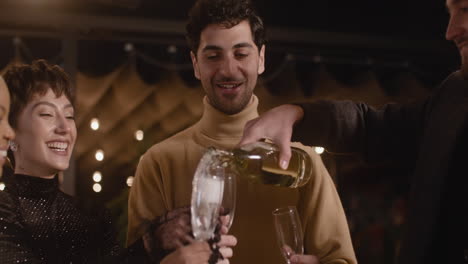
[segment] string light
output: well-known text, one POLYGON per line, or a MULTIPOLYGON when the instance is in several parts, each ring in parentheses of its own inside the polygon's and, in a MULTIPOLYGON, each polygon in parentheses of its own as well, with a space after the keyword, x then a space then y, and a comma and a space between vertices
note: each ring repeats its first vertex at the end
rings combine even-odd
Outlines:
POLYGON ((90 124, 91 129, 96 131, 97 130, 98 130, 100 126, 99 119, 97 118, 92 118, 90 124))
POLYGON ((93 183, 93 191, 97 193, 101 192, 102 188, 102 187, 99 183, 95 183, 94 185, 93 183))
POLYGON ((134 50, 135 49, 133 44, 131 43, 125 43, 124 48, 125 51, 128 52, 133 52, 134 50))
POLYGON ((101 172, 97 171, 93 173, 93 180, 97 183, 101 181, 102 180, 102 176, 101 172))
POLYGON ((177 47, 174 45, 169 45, 167 48, 167 52, 170 54, 174 54, 177 53, 177 47))
POLYGON ((315 147, 315 152, 320 155, 326 150, 322 147, 315 147))
POLYGON ((141 130, 137 130, 135 133, 135 139, 138 141, 142 141, 144 137, 144 132, 141 130))
POLYGON ((103 150, 99 149, 98 149, 95 154, 95 159, 98 161, 102 161, 104 158, 104 154, 103 150))
POLYGON ((134 177, 133 176, 129 176, 126 181, 127 186, 130 187, 133 185, 134 177))

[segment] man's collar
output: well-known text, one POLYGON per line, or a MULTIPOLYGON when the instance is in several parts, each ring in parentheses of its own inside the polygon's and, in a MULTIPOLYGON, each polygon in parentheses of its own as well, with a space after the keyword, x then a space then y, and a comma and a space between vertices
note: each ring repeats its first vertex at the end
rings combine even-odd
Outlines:
POLYGON ((258 103, 258 98, 254 95, 253 95, 248 105, 240 112, 236 114, 230 115, 221 112, 213 107, 209 102, 208 98, 205 96, 203 101, 204 103, 204 113, 199 123, 202 133, 214 139, 233 138, 241 138, 243 131, 246 122, 259 116, 257 111, 258 103))

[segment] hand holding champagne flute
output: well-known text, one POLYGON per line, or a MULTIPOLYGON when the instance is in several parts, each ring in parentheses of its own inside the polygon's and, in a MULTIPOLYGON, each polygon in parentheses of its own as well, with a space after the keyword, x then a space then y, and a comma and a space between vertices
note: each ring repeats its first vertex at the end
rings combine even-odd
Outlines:
POLYGON ((211 149, 207 152, 200 161, 193 179, 193 184, 191 206, 191 221, 193 233, 196 240, 209 242, 213 252, 208 263, 215 263, 220 259, 225 259, 221 263, 230 263, 226 258, 232 257, 233 253, 231 248, 237 244, 237 240, 233 235, 226 235, 233 219, 235 207, 236 191, 235 187, 236 181, 235 175, 226 172, 226 164, 218 160, 216 156, 212 155, 211 149), (216 235, 221 235, 216 238, 214 233, 217 225, 221 228, 216 235), (222 207, 225 208, 224 215, 220 217, 220 211, 222 207))
POLYGON ((278 208, 273 211, 274 220, 278 243, 280 249, 288 264, 320 264, 319 259, 313 255, 304 255, 303 236, 302 227, 296 207, 292 206, 282 208, 278 208))
POLYGON ((221 169, 217 163, 214 163, 211 156, 205 154, 200 161, 194 176, 192 189, 191 212, 191 221, 193 233, 195 239, 203 241, 209 240, 213 237, 215 228, 218 223, 219 212, 222 201, 224 185, 224 176, 219 173, 221 169))
POLYGON ((301 223, 295 206, 289 206, 287 207, 278 208, 273 211, 274 222, 277 238, 278 244, 283 255, 286 261, 286 263, 290 264, 291 260, 290 259, 292 255, 300 254, 304 254, 303 239, 303 235, 301 223))

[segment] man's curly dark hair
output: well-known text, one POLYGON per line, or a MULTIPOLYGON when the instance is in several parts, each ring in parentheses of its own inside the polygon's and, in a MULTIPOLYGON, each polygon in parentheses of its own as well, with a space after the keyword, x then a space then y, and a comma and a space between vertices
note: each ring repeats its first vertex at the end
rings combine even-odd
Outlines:
POLYGON ((245 20, 249 22, 251 28, 253 41, 260 50, 266 41, 266 35, 262 19, 257 14, 252 4, 249 0, 198 0, 189 12, 189 18, 186 27, 186 37, 191 50, 195 55, 199 46, 201 33, 209 24, 217 24, 230 28, 245 20))

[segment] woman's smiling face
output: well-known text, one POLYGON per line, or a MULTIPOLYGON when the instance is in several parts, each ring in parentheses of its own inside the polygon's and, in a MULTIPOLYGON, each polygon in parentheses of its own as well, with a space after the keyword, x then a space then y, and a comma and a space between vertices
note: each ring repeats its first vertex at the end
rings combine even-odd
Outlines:
POLYGON ((47 178, 52 177, 58 172, 68 168, 70 159, 72 153, 76 138, 77 131, 74 119, 74 109, 71 103, 65 95, 57 97, 50 87, 44 95, 37 95, 29 102, 18 116, 16 132, 17 136, 15 141, 18 146, 18 150, 14 153, 15 157, 15 173, 18 173, 47 178))

